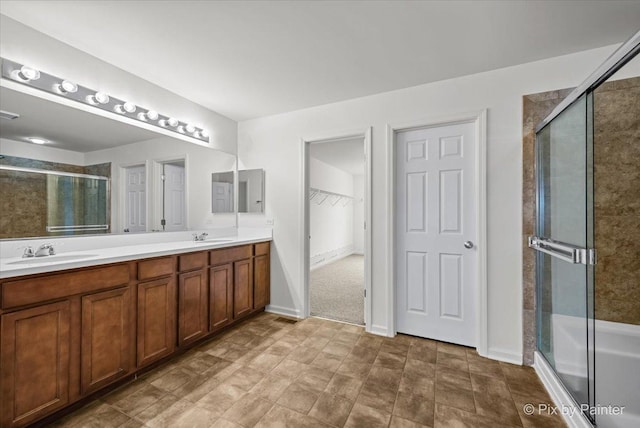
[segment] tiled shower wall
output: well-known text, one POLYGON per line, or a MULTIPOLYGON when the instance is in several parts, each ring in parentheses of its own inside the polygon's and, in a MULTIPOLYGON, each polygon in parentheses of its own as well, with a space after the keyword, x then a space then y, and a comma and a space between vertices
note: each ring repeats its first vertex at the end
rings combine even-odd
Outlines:
MULTIPOLYGON (((47 180, 45 174, 27 174, 19 172, 0 170, 0 239, 27 237, 38 237, 50 235, 46 230, 47 222, 47 180)), ((96 175, 111 177, 111 164, 109 163, 87 166, 81 166, 43 161, 11 156, 5 156, 0 159, 0 164, 39 169, 96 175)))
POLYGON ((640 77, 609 82, 602 85, 595 91, 594 108, 594 143, 595 221, 595 242, 598 253, 598 262, 595 273, 595 318, 601 320, 640 325, 640 77))
MULTIPOLYGON (((595 238, 599 261, 596 267, 596 285, 595 310, 597 319, 640 325, 640 290, 638 286, 640 275, 640 228, 640 77, 605 83, 596 90, 594 104, 594 120, 595 238)), ((535 127, 545 117, 570 93, 571 88, 523 96, 523 336, 524 363, 531 366, 536 345, 536 329, 535 260, 534 253, 527 245, 527 237, 534 234, 536 213, 535 154, 535 127)))

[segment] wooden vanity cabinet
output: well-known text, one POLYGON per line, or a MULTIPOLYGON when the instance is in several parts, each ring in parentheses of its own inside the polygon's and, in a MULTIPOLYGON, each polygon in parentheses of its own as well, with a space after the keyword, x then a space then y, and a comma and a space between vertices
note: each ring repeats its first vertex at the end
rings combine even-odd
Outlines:
POLYGON ((177 352, 264 308, 269 302, 269 242, 76 269, 48 274, 39 274, 0 280, 0 427, 22 427, 36 422, 64 408, 153 363, 168 357, 177 352))
POLYGON ((25 426, 69 404, 70 368, 70 350, 71 346, 70 327, 71 322, 70 301, 65 300, 2 315, 0 363, 2 380, 1 385, 1 411, 0 426, 5 427, 25 426))

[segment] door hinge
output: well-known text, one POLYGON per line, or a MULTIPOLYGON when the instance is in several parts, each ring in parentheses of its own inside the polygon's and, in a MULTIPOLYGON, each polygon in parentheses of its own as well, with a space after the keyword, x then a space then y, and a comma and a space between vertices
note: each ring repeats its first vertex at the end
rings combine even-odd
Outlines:
POLYGON ((364 297, 366 298, 367 297, 366 288, 364 291, 364 297))

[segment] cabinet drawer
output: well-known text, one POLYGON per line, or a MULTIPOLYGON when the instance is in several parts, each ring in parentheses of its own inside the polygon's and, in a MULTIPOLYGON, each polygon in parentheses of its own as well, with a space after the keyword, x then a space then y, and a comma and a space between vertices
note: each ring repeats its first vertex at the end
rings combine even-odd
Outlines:
POLYGON ((175 257, 165 257, 163 258, 145 260, 138 262, 138 279, 143 280, 161 277, 171 275, 175 273, 175 257))
POLYGON ((207 265, 207 252, 200 252, 198 253, 187 254, 179 256, 179 271, 185 271, 202 268, 207 265))
POLYGON ((246 259, 252 257, 253 249, 253 245, 246 245, 237 247, 214 250, 210 251, 210 265, 215 266, 224 264, 235 261, 240 260, 246 259))
POLYGON ((57 274, 2 283, 2 308, 4 309, 46 301, 128 284, 130 279, 128 264, 120 264, 111 266, 92 269, 85 269, 81 271, 57 274))
POLYGON ((265 242, 261 243, 256 243, 254 246, 254 255, 256 256, 269 254, 270 244, 269 242, 265 242))

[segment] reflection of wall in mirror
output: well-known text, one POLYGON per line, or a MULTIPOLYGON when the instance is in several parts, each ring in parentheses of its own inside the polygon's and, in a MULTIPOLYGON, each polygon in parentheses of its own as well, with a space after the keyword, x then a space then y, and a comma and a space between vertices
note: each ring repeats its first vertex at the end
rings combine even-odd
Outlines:
MULTIPOLYGON (((148 140, 107 149, 83 153, 49 147, 36 147, 32 144, 6 140, 2 140, 2 154, 6 156, 27 156, 36 161, 48 161, 64 162, 70 159, 81 166, 111 162, 110 173, 111 177, 111 230, 120 234, 126 227, 126 212, 124 202, 125 198, 120 195, 126 191, 123 182, 126 178, 126 166, 143 165, 156 159, 187 157, 185 184, 190 196, 188 200, 188 223, 190 228, 235 227, 235 215, 218 215, 214 217, 211 212, 210 185, 212 172, 226 171, 235 169, 235 155, 230 154, 166 137, 148 140)), ((161 215, 157 215, 157 224, 147 225, 146 230, 162 229, 159 223, 161 215)), ((152 177, 148 176, 148 189, 153 189, 152 177)), ((28 236, 44 236, 40 234, 28 236)), ((32 200, 32 207, 36 205, 32 200)), ((153 206, 150 200, 149 207, 153 206)))
POLYGON ((212 173, 212 186, 211 190, 212 206, 212 213, 233 213, 234 208, 233 193, 234 171, 225 171, 227 172, 212 173))
POLYGON ((262 213, 264 209, 263 180, 264 174, 262 169, 252 169, 239 171, 238 202, 239 205, 238 212, 257 213, 262 213))

